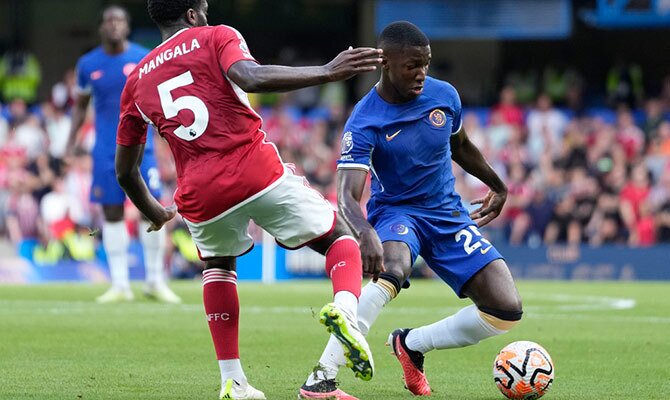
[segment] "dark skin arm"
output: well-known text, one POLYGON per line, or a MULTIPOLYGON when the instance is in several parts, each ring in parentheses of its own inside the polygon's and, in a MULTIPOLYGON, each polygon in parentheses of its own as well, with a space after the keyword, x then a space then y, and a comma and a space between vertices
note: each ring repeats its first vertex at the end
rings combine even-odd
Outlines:
POLYGON ((68 156, 72 154, 76 144, 79 130, 85 121, 87 109, 90 102, 91 96, 90 94, 83 94, 78 94, 74 105, 72 109, 71 127, 66 150, 68 156))
POLYGON ((256 92, 274 92, 289 91, 330 82, 348 79, 359 73, 374 71, 381 62, 381 50, 373 48, 351 48, 342 52, 326 65, 309 67, 293 67, 273 65, 260 65, 252 61, 244 60, 235 63, 228 69, 228 77, 246 92, 252 93, 256 92))
POLYGON ((117 145, 116 151, 115 164, 117 180, 124 191, 138 209, 151 223, 148 232, 160 230, 163 225, 176 216, 176 207, 165 208, 152 196, 142 177, 139 169, 144 151, 144 144, 141 145, 127 146, 117 145))
POLYGON ((341 169, 337 171, 338 187, 338 208, 341 215, 359 241, 364 271, 373 271, 373 281, 376 282, 380 273, 385 271, 383 263, 383 249, 382 244, 375 230, 369 223, 364 216, 360 206, 360 202, 366 181, 368 171, 360 169, 341 169))
POLYGON ((469 139, 464 129, 461 128, 459 132, 451 137, 451 141, 452 159, 468 173, 476 177, 489 187, 490 190, 484 198, 478 199, 472 202, 472 204, 481 204, 481 207, 470 214, 470 217, 481 227, 487 224, 498 216, 502 211, 508 192, 507 187, 483 156, 477 148, 469 139))

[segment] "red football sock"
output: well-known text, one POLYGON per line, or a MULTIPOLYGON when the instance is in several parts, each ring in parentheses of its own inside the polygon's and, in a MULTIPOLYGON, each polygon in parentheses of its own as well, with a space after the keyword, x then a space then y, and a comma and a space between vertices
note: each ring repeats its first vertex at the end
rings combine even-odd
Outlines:
POLYGON ((357 241, 351 236, 346 235, 339 238, 331 245, 326 254, 326 271, 332 280, 333 292, 346 291, 350 292, 358 298, 361 292, 362 272, 362 263, 360 249, 357 241))
POLYGON ((236 272, 219 269, 208 269, 203 272, 203 296, 204 306, 218 361, 219 360, 239 359, 238 337, 239 317, 239 303, 237 291, 237 279, 236 272))

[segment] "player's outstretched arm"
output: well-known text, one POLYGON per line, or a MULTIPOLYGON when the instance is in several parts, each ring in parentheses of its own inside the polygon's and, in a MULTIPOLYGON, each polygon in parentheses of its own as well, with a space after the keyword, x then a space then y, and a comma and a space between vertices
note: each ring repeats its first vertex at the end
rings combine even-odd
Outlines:
POLYGON ((176 216, 176 207, 165 208, 152 196, 141 175, 139 167, 144 153, 144 144, 131 146, 117 145, 116 151, 115 165, 117 180, 124 191, 133 203, 138 209, 152 223, 148 231, 155 231, 160 230, 162 226, 176 216))
POLYGON ((360 207, 360 203, 368 172, 364 170, 352 169, 340 169, 337 174, 338 188, 338 205, 339 213, 355 234, 359 241, 364 272, 373 275, 373 281, 377 281, 379 274, 384 271, 383 260, 383 249, 382 244, 376 232, 366 219, 360 207))
POLYGON ((490 191, 484 198, 473 201, 472 204, 481 204, 482 206, 469 215, 480 227, 487 224, 495 218, 501 213, 507 197, 507 187, 490 165, 478 149, 469 139, 464 129, 462 127, 459 132, 451 137, 451 141, 452 159, 468 173, 478 178, 489 187, 490 191))
POLYGON ((228 69, 228 77, 246 92, 264 92, 289 91, 335 81, 346 80, 360 73, 373 71, 382 63, 381 55, 383 50, 372 48, 364 47, 360 48, 351 48, 342 52, 326 65, 309 67, 293 67, 273 65, 260 65, 252 61, 242 60, 235 63, 228 69))

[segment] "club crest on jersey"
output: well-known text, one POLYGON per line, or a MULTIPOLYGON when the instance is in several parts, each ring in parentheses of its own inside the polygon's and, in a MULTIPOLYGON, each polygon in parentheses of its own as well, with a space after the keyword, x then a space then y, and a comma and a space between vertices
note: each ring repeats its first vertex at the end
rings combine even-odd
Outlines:
POLYGON ((391 231, 399 235, 406 235, 409 231, 408 227, 402 224, 392 224, 390 227, 391 231))
POLYGON ((342 147, 341 152, 342 154, 346 154, 350 152, 353 148, 354 145, 352 133, 351 131, 348 131, 344 133, 342 140, 342 147))
POLYGON ((436 127, 440 128, 444 126, 446 122, 446 116, 445 114, 442 110, 436 109, 430 113, 429 118, 430 122, 436 127))
POLYGON ((134 63, 128 63, 124 65, 123 70, 123 74, 127 77, 129 76, 136 66, 138 64, 134 63))

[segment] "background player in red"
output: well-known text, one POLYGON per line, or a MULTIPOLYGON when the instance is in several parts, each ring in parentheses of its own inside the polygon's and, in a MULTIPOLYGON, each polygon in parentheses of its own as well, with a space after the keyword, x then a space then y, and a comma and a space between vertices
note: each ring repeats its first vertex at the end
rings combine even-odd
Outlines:
MULTIPOLYGON (((246 230, 251 219, 274 236, 279 244, 289 248, 297 248, 306 245, 326 256, 326 270, 333 282, 334 302, 325 306, 320 313, 320 319, 341 342, 352 368, 358 377, 366 380, 372 378, 373 366, 370 350, 356 323, 357 298, 360 294, 362 262, 358 244, 343 221, 338 220, 330 204, 301 177, 296 176, 283 163, 274 145, 266 141, 260 116, 250 107, 246 92, 291 90, 327 82, 347 79, 358 73, 372 71, 381 63, 381 51, 373 48, 350 49, 341 53, 326 65, 313 67, 261 66, 253 59, 241 34, 229 26, 208 27, 206 17, 208 5, 206 0, 148 0, 149 14, 160 28, 164 41, 141 61, 129 77, 121 99, 122 108, 117 139, 116 168, 118 180, 132 201, 152 223, 151 230, 157 230, 176 215, 176 208, 165 208, 151 196, 139 170, 148 124, 154 125, 169 144, 175 159, 178 179, 175 203, 189 228, 202 259, 206 261, 203 294, 205 308, 221 371, 222 383, 221 398, 264 399, 265 395, 248 384, 239 360, 238 341, 239 305, 236 286, 236 257, 249 251, 254 244, 246 230)), ((382 269, 380 264, 378 269, 366 271, 376 276, 382 269)))

